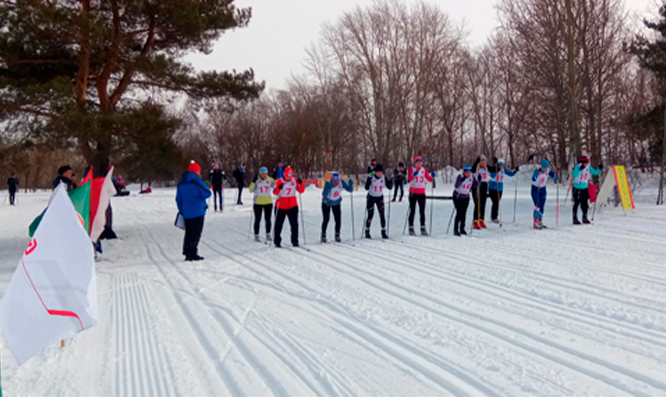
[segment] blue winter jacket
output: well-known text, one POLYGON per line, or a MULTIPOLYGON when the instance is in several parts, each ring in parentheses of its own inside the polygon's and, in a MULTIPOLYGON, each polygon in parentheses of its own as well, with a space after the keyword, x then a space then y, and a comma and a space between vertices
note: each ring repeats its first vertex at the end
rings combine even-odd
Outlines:
MULTIPOLYGON (((322 203, 327 206, 336 206, 340 205, 342 200, 342 195, 337 199, 333 200, 329 199, 329 195, 331 190, 334 186, 331 181, 327 181, 324 186, 322 194, 322 203)), ((343 180, 339 181, 342 185, 343 189, 349 192, 353 192, 353 185, 354 187, 353 180, 350 184, 343 180)))
POLYGON ((205 215, 207 207, 207 199, 211 196, 211 192, 203 180, 194 173, 190 172, 186 172, 182 176, 177 188, 176 200, 179 211, 185 219, 191 219, 200 217, 205 215))
MULTIPOLYGON (((504 182, 497 183, 495 179, 497 175, 497 172, 491 172, 490 174, 492 179, 491 180, 488 186, 489 190, 499 191, 503 191, 503 188, 504 182)), ((503 167, 504 172, 505 176, 512 177, 516 175, 516 172, 512 171, 505 167, 503 167)))

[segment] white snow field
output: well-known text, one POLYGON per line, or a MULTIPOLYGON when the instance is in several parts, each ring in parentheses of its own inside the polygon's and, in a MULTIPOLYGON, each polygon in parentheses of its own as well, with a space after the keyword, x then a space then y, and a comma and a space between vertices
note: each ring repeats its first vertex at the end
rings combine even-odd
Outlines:
MULTIPOLYGON (((246 193, 243 206, 232 205, 236 189, 227 189, 225 213, 209 212, 200 246, 201 262, 185 262, 181 252, 183 232, 173 226, 175 215, 175 189, 157 189, 151 195, 113 198, 114 224, 120 239, 104 243, 104 254, 97 260, 100 324, 18 367, 6 347, 2 348, 2 388, 6 396, 70 395, 101 396, 335 396, 392 395, 399 396, 482 395, 613 396, 617 395, 666 396, 666 208, 643 203, 626 215, 616 207, 597 215, 594 226, 571 226, 571 205, 561 211, 559 228, 555 228, 555 186, 550 186, 545 222, 551 229, 533 231, 528 182, 520 181, 517 222, 513 223, 513 185, 509 182, 503 206, 504 227, 489 223, 488 229, 460 238, 445 234, 452 206, 450 201, 435 201, 433 237, 402 236, 407 202, 391 205, 390 241, 380 241, 378 216, 373 223, 373 239, 359 241, 365 192, 355 193, 356 241, 352 241, 349 194, 343 200, 343 244, 319 244, 321 191, 310 187, 303 196, 306 231, 305 249, 277 249, 247 239, 252 197, 246 193)), ((44 207, 51 192, 19 195, 19 207, 0 206, 0 293, 5 289, 27 243, 28 224, 44 207)), ((285 247, 290 247, 288 222, 283 233, 285 247)), ((452 187, 443 185, 435 194, 449 195, 452 187)), ((331 223, 328 238, 334 237, 331 223)), ((560 190, 561 202, 567 189, 560 190)))

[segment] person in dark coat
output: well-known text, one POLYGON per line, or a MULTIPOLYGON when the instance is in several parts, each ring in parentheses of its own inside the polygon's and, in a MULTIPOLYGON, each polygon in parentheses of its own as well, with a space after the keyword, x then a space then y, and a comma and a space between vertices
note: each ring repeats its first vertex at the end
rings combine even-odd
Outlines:
POLYGON ((7 181, 9 193, 9 201, 10 205, 15 205, 15 195, 18 189, 19 182, 17 178, 15 173, 12 173, 11 176, 7 181))
POLYGON ((377 165, 377 161, 376 159, 372 159, 370 164, 367 169, 367 174, 369 178, 375 171, 377 165))
POLYGON ((212 184, 214 196, 214 210, 217 211, 218 209, 218 199, 219 201, 219 207, 220 211, 223 211, 223 180, 226 179, 226 176, 222 170, 220 170, 219 166, 216 162, 209 174, 209 178, 212 184))
POLYGON ((236 180, 238 187, 238 198, 237 203, 238 205, 242 205, 242 191, 244 186, 245 188, 245 164, 243 163, 242 162, 241 166, 234 171, 233 175, 236 180))
POLYGON ((397 194, 400 189, 400 196, 399 201, 401 202, 404 196, 404 184, 406 180, 406 172, 404 163, 399 162, 398 167, 394 170, 394 174, 393 178, 394 182, 394 193, 393 197, 392 202, 396 202, 397 194))
POLYGON ((188 172, 183 174, 177 188, 176 200, 179 211, 185 222, 185 234, 183 246, 183 253, 186 261, 197 261, 205 259, 198 255, 198 245, 203 230, 205 213, 207 208, 207 199, 211 196, 211 192, 201 177, 201 168, 196 162, 192 161, 188 168, 188 172))
POLYGON ((74 175, 73 171, 70 166, 66 165, 58 168, 58 176, 53 182, 53 188, 55 189, 60 183, 64 183, 66 186, 66 191, 70 191, 77 186, 75 184, 73 181, 74 175))
POLYGON ((284 175, 284 169, 285 171, 284 165, 282 160, 279 160, 276 167, 273 172, 272 175, 273 180, 283 179, 284 175))

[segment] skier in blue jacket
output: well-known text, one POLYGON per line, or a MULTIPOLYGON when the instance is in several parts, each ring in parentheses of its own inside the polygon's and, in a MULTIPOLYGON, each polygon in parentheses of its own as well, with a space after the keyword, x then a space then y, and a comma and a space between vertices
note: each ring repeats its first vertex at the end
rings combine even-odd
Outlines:
POLYGON ((488 167, 491 179, 488 188, 489 190, 488 195, 492 201, 491 218, 493 223, 499 223, 498 216, 500 203, 503 193, 503 185, 505 177, 514 177, 519 169, 517 166, 514 171, 510 170, 505 167, 505 163, 503 159, 500 159, 495 161, 497 165, 494 167, 488 167))
POLYGON ((211 191, 201 177, 201 168, 196 162, 192 161, 188 168, 188 172, 183 174, 177 188, 176 200, 179 211, 183 217, 185 222, 185 234, 183 246, 183 253, 186 261, 197 261, 205 259, 198 255, 198 244, 203 230, 204 222, 204 218, 207 208, 207 200, 211 195, 211 191))
POLYGON ((335 241, 339 243, 341 240, 340 234, 341 228, 341 209, 342 193, 343 189, 349 192, 353 192, 354 183, 351 179, 347 182, 341 179, 340 173, 335 172, 332 176, 331 180, 325 183, 322 195, 322 207, 323 219, 321 237, 321 242, 326 243, 327 226, 330 220, 330 213, 333 212, 335 223, 335 241))
POLYGON ((535 208, 533 217, 534 221, 534 229, 543 229, 547 228, 542 221, 545 207, 547 192, 546 188, 549 177, 556 181, 558 180, 558 176, 553 171, 549 169, 549 161, 545 159, 541 161, 541 167, 536 169, 533 174, 532 179, 531 195, 535 208))

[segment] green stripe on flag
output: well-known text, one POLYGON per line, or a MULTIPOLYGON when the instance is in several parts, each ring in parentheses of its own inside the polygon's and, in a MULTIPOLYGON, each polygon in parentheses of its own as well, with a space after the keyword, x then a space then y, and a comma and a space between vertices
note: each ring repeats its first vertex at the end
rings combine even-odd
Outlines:
MULTIPOLYGON (((86 182, 85 184, 74 189, 68 192, 68 194, 77 212, 82 218, 86 232, 90 235, 90 208, 91 186, 91 182, 86 182)), ((29 235, 31 238, 39 225, 46 210, 45 210, 37 217, 36 217, 29 227, 29 235)))

